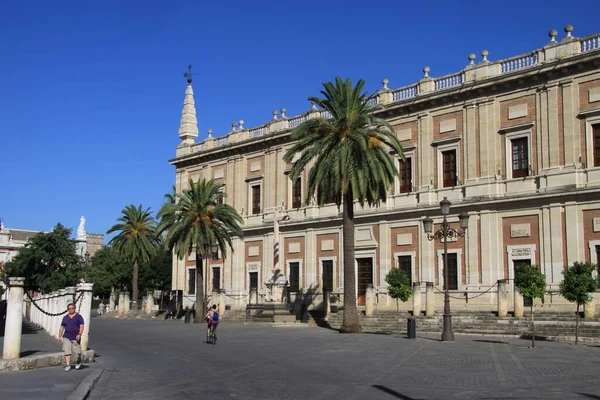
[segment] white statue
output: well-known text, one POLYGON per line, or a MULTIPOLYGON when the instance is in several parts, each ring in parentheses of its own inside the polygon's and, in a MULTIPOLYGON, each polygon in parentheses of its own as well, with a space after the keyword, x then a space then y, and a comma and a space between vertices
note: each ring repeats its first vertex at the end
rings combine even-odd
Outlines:
POLYGON ((86 238, 85 225, 86 219, 82 216, 80 219, 80 223, 77 232, 77 239, 84 239, 86 238))

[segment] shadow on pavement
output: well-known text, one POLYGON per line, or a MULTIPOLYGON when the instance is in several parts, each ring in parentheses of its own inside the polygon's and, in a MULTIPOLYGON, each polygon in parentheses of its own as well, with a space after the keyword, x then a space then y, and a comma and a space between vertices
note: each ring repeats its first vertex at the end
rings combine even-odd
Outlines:
POLYGON ((475 338, 474 342, 488 343, 499 344, 509 344, 508 342, 492 340, 476 339, 475 338))
POLYGON ((394 397, 398 399, 409 400, 417 400, 417 399, 404 395, 394 390, 382 385, 373 385, 371 386, 394 397))
POLYGON ((582 393, 580 392, 576 394, 592 399, 600 399, 600 396, 592 394, 586 393, 582 393))

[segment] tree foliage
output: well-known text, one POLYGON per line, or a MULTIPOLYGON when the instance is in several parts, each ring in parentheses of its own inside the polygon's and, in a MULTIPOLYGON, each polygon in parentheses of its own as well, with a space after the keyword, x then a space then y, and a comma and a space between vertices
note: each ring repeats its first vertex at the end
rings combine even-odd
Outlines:
POLYGON ((563 271, 564 278, 560 285, 560 289, 561 295, 567 300, 579 304, 586 304, 591 298, 591 293, 595 291, 596 287, 596 282, 592 276, 595 266, 590 263, 584 263, 576 262, 571 266, 570 266, 563 271))
POLYGON ((404 302, 408 301, 412 294, 412 289, 409 278, 405 271, 398 268, 392 268, 385 277, 385 281, 388 285, 388 293, 391 298, 404 302))
POLYGON ((532 298, 543 298, 546 291, 546 282, 545 275, 542 274, 537 266, 533 265, 525 265, 516 269, 515 274, 515 284, 519 289, 523 296, 532 298))
POLYGON ((171 289, 172 273, 172 253, 163 243, 159 248, 154 256, 146 263, 140 265, 140 271, 139 269, 140 278, 139 282, 142 293, 149 290, 159 290, 163 291, 171 289))
POLYGON ((157 216, 162 219, 159 225, 159 232, 167 232, 166 239, 167 248, 175 252, 180 259, 194 251, 196 256, 196 280, 197 284, 196 297, 196 310, 203 310, 195 313, 195 323, 201 322, 206 308, 204 289, 204 278, 202 260, 212 257, 211 250, 212 242, 217 244, 223 259, 227 257, 227 247, 232 248, 232 240, 233 236, 243 237, 243 232, 241 226, 243 219, 233 207, 224 203, 225 194, 222 190, 224 185, 206 179, 196 182, 189 179, 189 188, 176 196, 177 203, 168 202, 164 203, 157 216))
POLYGON ((83 275, 80 264, 81 258, 77 256, 75 241, 70 239, 71 230, 58 223, 50 233, 39 233, 28 241, 27 243, 12 260, 5 265, 6 275, 10 277, 16 277, 21 276, 25 277, 25 290, 37 290, 48 293, 69 286, 75 286, 78 279, 83 275))
POLYGON ((325 97, 310 97, 309 100, 330 114, 331 118, 311 118, 301 124, 293 130, 291 138, 296 143, 284 154, 284 160, 289 163, 296 159, 289 175, 292 182, 296 181, 310 165, 315 164, 308 172, 306 198, 305 203, 310 203, 313 196, 319 206, 325 205, 331 195, 338 208, 343 204, 344 299, 343 322, 339 332, 355 333, 361 331, 356 303, 354 244, 354 201, 357 200, 360 205, 376 205, 386 200, 388 189, 398 174, 395 159, 391 154, 404 158, 402 147, 388 122, 376 116, 376 112, 383 106, 369 104, 375 95, 370 96, 363 91, 365 82, 360 79, 354 87, 350 78, 344 81, 338 76, 334 82, 325 82, 321 94, 325 97))
POLYGON ((132 271, 132 265, 121 256, 115 248, 107 246, 96 253, 92 259, 92 263, 90 268, 86 274, 86 281, 94 283, 93 291, 94 295, 100 296, 102 298, 107 298, 113 289, 120 290, 130 290, 132 271))

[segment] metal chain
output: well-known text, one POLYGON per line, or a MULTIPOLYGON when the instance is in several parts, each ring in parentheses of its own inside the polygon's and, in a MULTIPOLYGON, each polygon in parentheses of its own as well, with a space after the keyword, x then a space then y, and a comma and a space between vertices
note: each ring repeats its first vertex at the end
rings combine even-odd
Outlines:
MULTIPOLYGON (((30 295, 27 291, 26 294, 29 299, 32 303, 38 310, 44 314, 52 317, 59 316, 66 314, 68 312, 67 308, 66 310, 59 313, 50 313, 42 309, 30 295)), ((81 311, 81 308, 83 300, 84 292, 82 291, 79 296, 74 302, 75 304, 78 302, 80 303, 79 307, 79 311, 81 311)))
MULTIPOLYGON (((496 283, 493 285, 485 291, 475 296, 467 298, 469 299, 467 300, 471 300, 481 296, 487 293, 496 286, 497 286, 497 283, 496 283)), ((449 295, 450 298, 452 298, 460 300, 464 300, 465 298, 464 296, 460 297, 449 295)), ((436 286, 433 287, 440 293, 444 293, 446 292, 440 289, 436 286)))

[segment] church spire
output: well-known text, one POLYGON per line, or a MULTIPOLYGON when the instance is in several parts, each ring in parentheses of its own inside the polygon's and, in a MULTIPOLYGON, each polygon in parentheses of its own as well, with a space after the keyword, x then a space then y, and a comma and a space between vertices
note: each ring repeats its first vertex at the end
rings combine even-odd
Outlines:
POLYGON ((192 82, 191 63, 188 67, 188 72, 184 73, 184 77, 186 77, 188 84, 186 88, 186 92, 182 114, 179 131, 179 136, 182 140, 182 144, 186 144, 190 145, 194 143, 194 139, 198 137, 198 130, 193 89, 191 84, 192 82))

